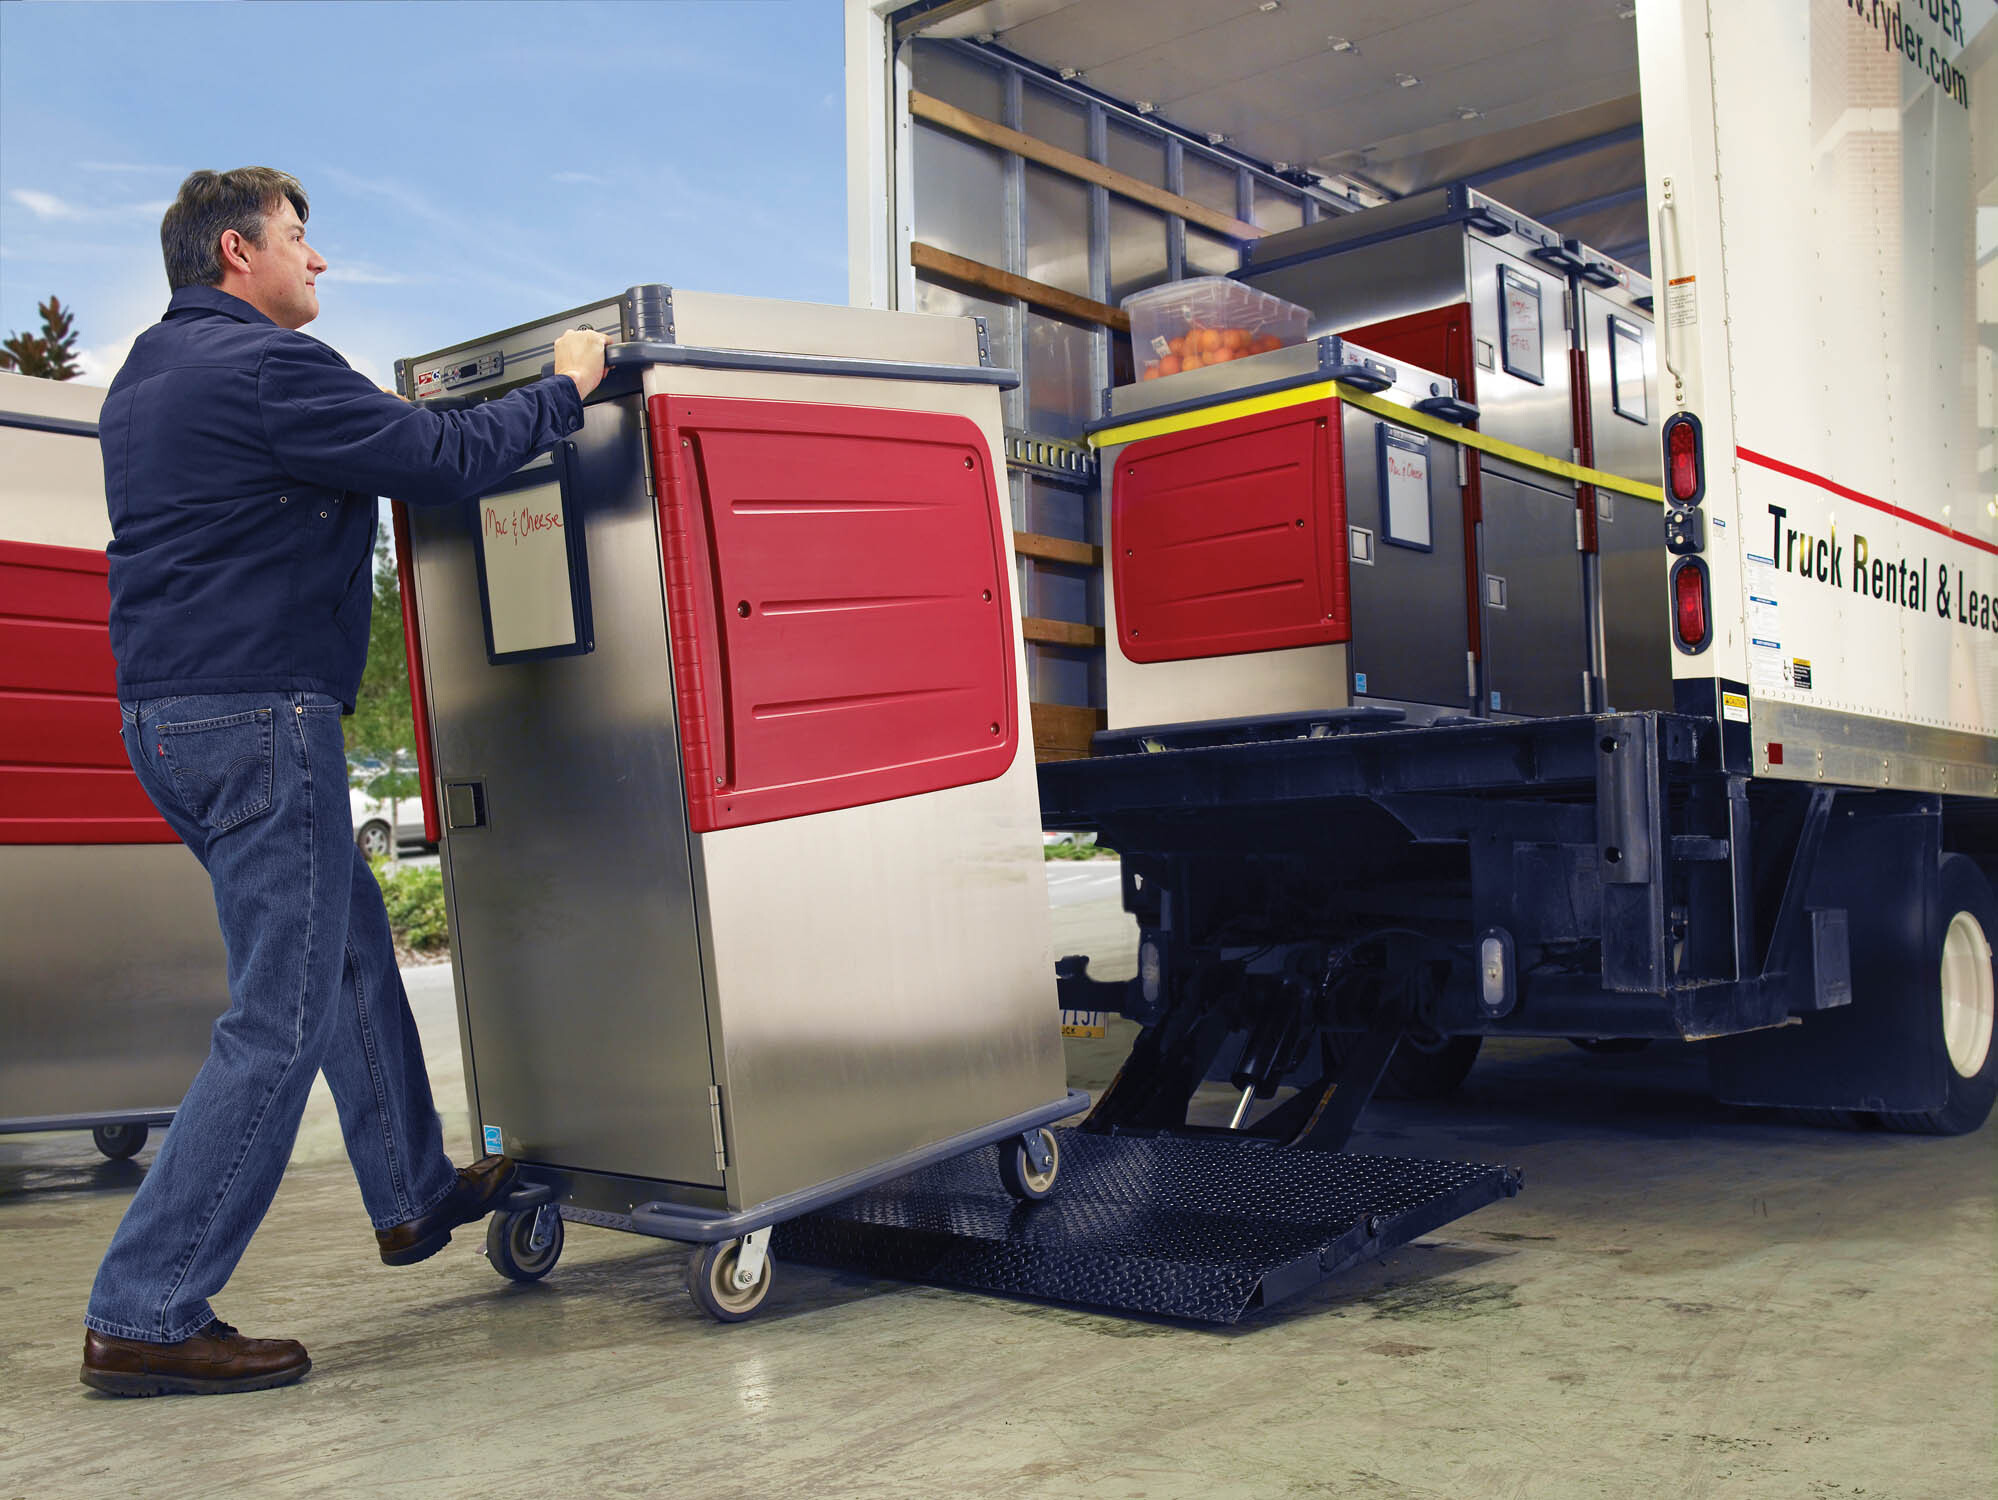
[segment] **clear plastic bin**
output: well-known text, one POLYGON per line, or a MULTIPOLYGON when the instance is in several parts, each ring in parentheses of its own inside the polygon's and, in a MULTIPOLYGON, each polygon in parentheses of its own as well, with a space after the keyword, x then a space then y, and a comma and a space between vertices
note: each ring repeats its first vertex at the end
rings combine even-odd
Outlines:
POLYGON ((1121 304, 1131 319, 1134 362, 1140 379, 1151 379, 1301 343, 1306 337, 1310 315, 1307 309, 1226 277, 1202 277, 1178 281, 1130 295, 1121 304))

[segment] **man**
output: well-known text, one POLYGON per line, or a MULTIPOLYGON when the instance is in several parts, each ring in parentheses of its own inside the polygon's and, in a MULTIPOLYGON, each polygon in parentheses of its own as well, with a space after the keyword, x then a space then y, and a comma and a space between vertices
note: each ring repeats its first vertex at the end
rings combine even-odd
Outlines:
POLYGON ((300 329, 319 313, 315 281, 328 264, 304 239, 308 200, 295 178, 267 168, 191 174, 163 219, 162 243, 172 295, 164 320, 140 336, 105 400, 100 427, 110 518, 111 629, 126 750, 153 803, 209 871, 228 955, 230 1001, 205 1060, 103 1260, 89 1302, 82 1382, 111 1394, 222 1393, 290 1384, 311 1367, 298 1342, 246 1338, 215 1318, 208 1300, 225 1284, 276 1193, 315 1073, 324 1070, 384 1262, 414 1264, 491 1210, 514 1173, 501 1156, 455 1171, 447 1157, 378 886, 353 842, 340 714, 353 708, 367 651, 377 495, 437 506, 464 502, 583 425, 582 403, 602 378, 604 335, 571 331, 555 344, 553 375, 461 414, 424 410, 385 393, 300 329))

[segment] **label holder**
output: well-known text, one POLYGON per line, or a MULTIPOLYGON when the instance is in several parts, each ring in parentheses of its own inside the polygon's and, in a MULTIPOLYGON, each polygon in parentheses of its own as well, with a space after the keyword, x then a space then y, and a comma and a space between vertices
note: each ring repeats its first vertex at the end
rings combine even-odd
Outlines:
POLYGON ((1538 278, 1507 265, 1499 265, 1498 270, 1501 362, 1506 373, 1538 385, 1545 385, 1542 291, 1538 278))
POLYGON ((1381 540, 1383 544, 1425 552, 1434 552, 1433 514, 1430 487, 1431 441, 1426 437, 1382 422, 1377 422, 1377 466, 1381 513, 1381 540))
MULTIPOLYGON (((574 481, 576 462, 574 444, 562 441, 549 451, 546 461, 533 461, 469 502, 467 519, 473 534, 482 621, 488 661, 495 665, 588 654, 594 647, 586 548, 574 481), (556 491, 555 525, 512 535, 512 545, 531 545, 544 550, 559 539, 562 567, 554 576, 566 579, 569 596, 566 630, 542 620, 529 627, 527 639, 541 644, 510 645, 503 650, 495 628, 493 571, 503 570, 489 560, 489 550, 501 542, 503 531, 494 528, 518 528, 522 523, 519 509, 510 518, 493 502, 551 487, 556 491), (560 539, 545 537, 548 529, 560 529, 560 539)), ((520 629, 511 623, 505 632, 511 640, 519 638, 520 629)), ((536 520, 548 520, 548 511, 537 512, 536 520)))

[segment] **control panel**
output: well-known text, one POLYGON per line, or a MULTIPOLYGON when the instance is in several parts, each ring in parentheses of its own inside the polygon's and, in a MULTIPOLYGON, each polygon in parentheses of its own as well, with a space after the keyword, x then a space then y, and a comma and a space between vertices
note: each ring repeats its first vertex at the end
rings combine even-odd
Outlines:
POLYGON ((413 376, 414 394, 419 399, 475 381, 500 375, 505 369, 505 356, 502 350, 493 350, 481 354, 472 360, 452 365, 423 368, 416 371, 413 376))
POLYGON ((604 332, 617 341, 626 337, 621 300, 616 299, 579 308, 461 345, 396 361, 396 392, 406 398, 422 401, 446 396, 486 398, 540 377, 551 360, 555 341, 570 329, 589 328, 604 332))

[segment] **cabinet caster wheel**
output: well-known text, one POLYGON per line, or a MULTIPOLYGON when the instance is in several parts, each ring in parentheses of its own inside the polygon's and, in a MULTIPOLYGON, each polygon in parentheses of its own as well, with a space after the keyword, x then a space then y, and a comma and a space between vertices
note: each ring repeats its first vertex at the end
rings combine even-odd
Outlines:
POLYGON ((774 1282, 774 1262, 767 1252, 769 1230, 763 1230, 744 1238, 699 1246, 688 1262, 687 1281, 692 1299, 710 1316, 721 1322, 740 1322, 754 1315, 766 1298, 774 1282), (746 1286, 740 1284, 746 1244, 751 1240, 758 1241, 749 1257, 753 1270, 746 1286))
POLYGON ((1058 1142, 1052 1131, 1043 1127, 1000 1145, 999 1172, 1002 1184, 1009 1193, 1024 1202, 1036 1202, 1047 1198, 1054 1188, 1060 1165, 1058 1142))
POLYGON ((486 1237, 486 1253, 496 1272, 514 1281, 524 1283, 539 1281, 555 1266, 564 1244, 564 1227, 557 1205, 551 1202, 532 1209, 515 1212, 499 1211, 490 1216, 486 1237))
POLYGON ((145 1144, 149 1135, 149 1127, 144 1124, 120 1124, 95 1127, 92 1133, 95 1146, 106 1158, 116 1161, 131 1159, 145 1144))

